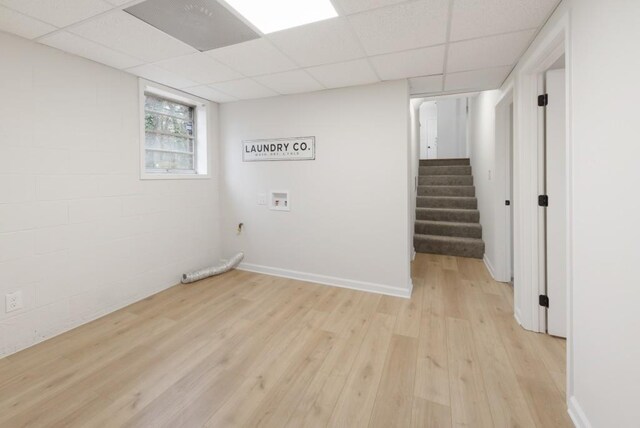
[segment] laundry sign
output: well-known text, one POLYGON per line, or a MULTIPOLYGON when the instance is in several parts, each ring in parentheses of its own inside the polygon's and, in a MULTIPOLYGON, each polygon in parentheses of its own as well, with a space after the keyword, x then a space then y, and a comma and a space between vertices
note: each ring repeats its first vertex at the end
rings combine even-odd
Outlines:
POLYGON ((243 158, 243 162, 258 161, 273 161, 296 160, 315 160, 315 137, 298 137, 296 138, 266 139, 254 140, 246 140, 242 142, 243 158))

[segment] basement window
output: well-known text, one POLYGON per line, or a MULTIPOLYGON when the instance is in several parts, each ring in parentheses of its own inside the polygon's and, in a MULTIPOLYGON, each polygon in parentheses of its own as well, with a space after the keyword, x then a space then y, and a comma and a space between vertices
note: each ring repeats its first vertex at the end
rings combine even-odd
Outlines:
POLYGON ((141 126, 141 179, 160 179, 203 178, 207 177, 208 158, 207 153, 207 114, 208 104, 196 98, 168 88, 158 86, 142 81, 141 86, 141 115, 143 119, 141 126))

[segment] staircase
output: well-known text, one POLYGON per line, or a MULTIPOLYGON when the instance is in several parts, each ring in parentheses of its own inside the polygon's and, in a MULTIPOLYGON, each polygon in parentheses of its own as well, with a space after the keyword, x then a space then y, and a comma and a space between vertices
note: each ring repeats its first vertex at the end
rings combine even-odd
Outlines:
POLYGON ((479 214, 469 159, 435 159, 433 160, 420 160, 419 179, 414 237, 414 249, 420 253, 431 253, 476 258, 483 258, 485 245, 482 239, 482 228, 479 222, 479 214))

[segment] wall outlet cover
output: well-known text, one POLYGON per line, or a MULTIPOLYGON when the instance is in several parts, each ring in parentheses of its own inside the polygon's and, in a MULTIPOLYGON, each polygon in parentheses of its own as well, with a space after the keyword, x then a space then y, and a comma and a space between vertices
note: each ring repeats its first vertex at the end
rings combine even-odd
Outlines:
POLYGON ((19 290, 12 293, 8 293, 5 297, 6 305, 6 311, 7 313, 15 311, 23 308, 23 302, 22 291, 19 290))

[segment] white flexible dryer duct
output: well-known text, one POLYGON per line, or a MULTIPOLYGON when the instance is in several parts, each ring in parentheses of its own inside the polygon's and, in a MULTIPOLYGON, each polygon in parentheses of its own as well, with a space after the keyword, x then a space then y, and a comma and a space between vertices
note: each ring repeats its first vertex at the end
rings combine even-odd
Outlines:
POLYGON ((195 282, 202 279, 213 276, 221 274, 226 272, 237 267, 244 258, 244 253, 240 252, 234 256, 226 262, 220 265, 212 267, 207 268, 190 273, 184 274, 181 282, 184 284, 195 282))

